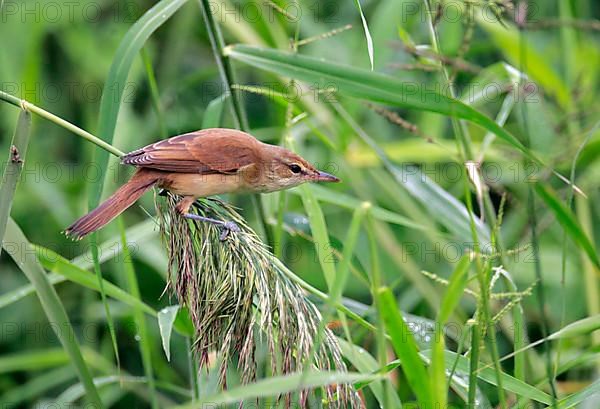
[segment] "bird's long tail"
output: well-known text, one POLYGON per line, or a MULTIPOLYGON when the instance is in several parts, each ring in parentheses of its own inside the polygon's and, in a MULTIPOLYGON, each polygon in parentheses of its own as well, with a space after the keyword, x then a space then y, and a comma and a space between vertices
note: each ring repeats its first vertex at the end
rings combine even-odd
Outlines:
POLYGON ((72 239, 79 240, 104 226, 128 208, 148 190, 156 184, 160 179, 160 172, 142 168, 137 170, 130 180, 122 186, 111 196, 93 210, 76 221, 65 230, 65 234, 72 239))

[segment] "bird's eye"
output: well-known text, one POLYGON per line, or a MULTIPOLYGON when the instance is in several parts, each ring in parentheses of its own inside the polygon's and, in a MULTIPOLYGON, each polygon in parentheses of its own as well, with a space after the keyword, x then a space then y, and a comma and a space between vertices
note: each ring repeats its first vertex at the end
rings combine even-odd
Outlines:
POLYGON ((301 167, 297 164, 291 164, 290 166, 289 164, 289 168, 293 173, 297 173, 296 174, 301 172, 301 167))

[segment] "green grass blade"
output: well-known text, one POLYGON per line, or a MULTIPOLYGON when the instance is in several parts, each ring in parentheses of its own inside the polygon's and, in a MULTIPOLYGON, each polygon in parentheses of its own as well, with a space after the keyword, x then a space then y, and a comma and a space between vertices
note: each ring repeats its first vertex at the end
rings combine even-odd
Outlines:
POLYGON ((340 93, 375 102, 406 108, 437 113, 467 120, 472 122, 495 134, 531 159, 539 163, 543 163, 513 135, 484 114, 461 102, 430 90, 419 89, 415 84, 405 82, 395 77, 330 62, 321 59, 270 49, 240 45, 228 46, 225 50, 226 54, 233 58, 264 70, 310 83, 323 89, 328 89, 332 86, 340 93))
POLYGON ((332 248, 330 242, 326 224, 322 210, 311 189, 311 186, 304 185, 299 188, 301 192, 302 201, 310 223, 311 230, 315 245, 315 250, 327 284, 330 289, 335 281, 336 271, 333 261, 332 248))
MULTIPOLYGON (((502 372, 501 375, 503 388, 520 396, 549 405, 553 402, 551 396, 539 389, 502 372)), ((445 366, 450 369, 456 364, 456 370, 465 374, 469 374, 469 359, 463 356, 447 350, 445 353, 445 366)), ((480 370, 477 374, 478 378, 492 385, 497 386, 496 371, 492 368, 488 367, 480 370)), ((422 351, 425 357, 430 357, 431 351, 422 351)))
MULTIPOLYGON (((462 203, 435 183, 416 167, 407 167, 401 169, 394 165, 382 149, 368 133, 362 129, 359 125, 341 105, 337 103, 335 107, 340 114, 366 144, 370 146, 382 162, 387 170, 394 178, 398 184, 402 186, 429 211, 432 217, 445 226, 459 238, 463 240, 471 240, 471 219, 468 211, 462 203)), ((480 242, 484 245, 490 242, 490 235, 488 227, 478 219, 474 221, 480 242)))
POLYGON ((37 260, 31 256, 33 248, 19 227, 13 220, 9 219, 3 243, 4 248, 23 272, 35 288, 47 318, 68 355, 78 374, 80 380, 86 391, 88 398, 95 404, 102 408, 101 399, 94 385, 91 373, 84 360, 75 334, 65 310, 54 288, 50 283, 44 270, 37 260))
MULTIPOLYGON (((11 146, 3 176, 2 183, 0 187, 0 241, 4 236, 7 223, 12 205, 14 195, 26 155, 31 125, 31 114, 27 111, 21 110, 12 140, 11 146)), ((0 255, 2 250, 0 245, 0 255)))
MULTIPOLYGON (((0 296, 0 309, 12 304, 36 292, 32 284, 27 284, 5 293, 0 296)), ((56 284, 65 281, 64 277, 54 274, 49 274, 48 277, 50 284, 54 286, 56 284)))
MULTIPOLYGON (((154 375, 154 369, 152 364, 151 347, 150 337, 146 325, 146 318, 142 309, 137 305, 133 307, 134 313, 134 319, 136 326, 136 336, 139 336, 140 353, 142 358, 142 362, 150 393, 150 399, 152 408, 157 409, 158 405, 154 375)), ((125 227, 122 218, 119 218, 119 226, 123 255, 123 261, 122 265, 127 279, 129 290, 131 295, 141 301, 141 297, 136 273, 133 265, 133 261, 125 233, 125 227)))
MULTIPOLYGON (((340 207, 352 210, 360 206, 362 201, 350 195, 335 191, 331 189, 317 185, 312 186, 312 191, 315 198, 322 202, 333 204, 340 207)), ((423 230, 427 227, 415 222, 408 218, 392 211, 374 205, 369 209, 369 213, 376 219, 385 222, 419 230, 423 230)), ((290 193, 299 195, 302 193, 295 189, 290 191, 290 193)))
POLYGON ((575 407, 586 399, 600 394, 600 380, 597 380, 589 386, 567 397, 560 400, 557 405, 558 409, 566 409, 575 407))
POLYGON ((453 313, 461 298, 467 285, 468 271, 471 264, 471 259, 469 254, 465 254, 458 262, 450 278, 449 284, 443 298, 436 322, 434 336, 432 340, 432 351, 431 364, 430 368, 432 393, 434 394, 434 402, 441 407, 446 407, 448 390, 446 378, 446 370, 444 356, 445 347, 444 330, 445 324, 453 313))
POLYGON ((152 106, 155 112, 160 134, 163 139, 169 137, 165 122, 163 111, 161 107, 160 96, 154 70, 151 59, 145 47, 141 49, 141 55, 147 75, 148 85, 150 89, 152 106))
POLYGON ((202 123, 202 129, 215 128, 221 126, 221 121, 223 112, 228 96, 224 94, 212 100, 208 105, 204 113, 202 123))
POLYGON ((40 350, 28 351, 25 353, 22 352, 10 354, 5 354, 0 357, 0 374, 8 373, 18 371, 31 371, 47 369, 69 364, 69 356, 65 353, 64 349, 56 348, 40 350))
MULTIPOLYGON (((351 363, 354 367, 362 373, 375 373, 379 370, 380 366, 375 358, 366 350, 341 338, 337 338, 343 354, 351 363)), ((367 383, 381 407, 384 408, 384 402, 386 402, 394 408, 398 408, 402 407, 400 400, 396 393, 390 393, 384 397, 384 394, 393 390, 393 386, 390 380, 386 378, 380 381, 373 381, 367 383), (384 389, 383 383, 386 384, 384 389)))
POLYGON ((374 68, 374 57, 373 42, 371 34, 365 17, 359 0, 355 0, 355 4, 359 12, 367 44, 367 49, 370 62, 371 70, 375 69, 374 68))
POLYGON ((163 349, 168 361, 170 361, 170 341, 174 323, 178 312, 180 307, 178 304, 173 306, 165 307, 158 312, 158 322, 159 328, 163 349))
POLYGON ((548 60, 534 49, 531 43, 520 38, 518 29, 513 25, 507 23, 504 27, 486 17, 480 16, 477 20, 478 24, 489 34, 493 41, 497 46, 508 58, 512 65, 521 66, 521 53, 525 53, 527 62, 526 71, 529 76, 557 99, 562 107, 567 108, 570 104, 571 98, 570 93, 568 88, 560 77, 547 62, 548 60))
POLYGON ((571 337, 588 335, 600 329, 600 315, 595 315, 597 316, 588 317, 577 321, 567 325, 547 337, 547 340, 552 340, 571 337))
POLYGON ((351 220, 346 237, 344 241, 344 246, 342 259, 338 266, 332 285, 329 292, 329 302, 331 310, 335 310, 335 307, 341 300, 350 270, 350 266, 353 254, 355 250, 359 235, 361 224, 366 212, 368 211, 371 206, 367 201, 355 210, 355 211, 351 220))
POLYGON ((49 391, 73 380, 76 375, 71 366, 66 365, 48 371, 35 377, 20 385, 9 389, 0 397, 0 402, 10 402, 11 405, 17 406, 38 396, 42 396, 47 395, 49 391))
POLYGON ((535 185, 535 191, 551 210, 559 222, 573 241, 579 245, 586 253, 596 267, 600 267, 600 260, 593 245, 585 233, 570 209, 565 206, 549 188, 544 187, 540 182, 535 185))
POLYGON ((247 399, 254 399, 264 397, 278 396, 301 389, 308 388, 316 388, 338 383, 352 383, 371 380, 376 380, 380 376, 369 374, 362 374, 347 372, 323 372, 311 371, 307 373, 296 373, 284 376, 272 377, 250 384, 236 387, 211 396, 206 396, 198 402, 192 403, 182 406, 178 406, 179 409, 201 407, 202 403, 218 404, 227 404, 241 402, 247 399))
POLYGON ((396 304, 393 294, 389 288, 382 287, 377 292, 379 313, 383 320, 388 333, 391 338, 391 342, 395 352, 402 364, 403 370, 409 384, 416 395, 421 407, 429 407, 429 404, 432 400, 432 393, 429 382, 425 381, 428 377, 427 371, 423 362, 419 355, 418 347, 410 330, 403 318, 396 304))
MULTIPOLYGON (((38 246, 34 248, 41 263, 47 270, 52 271, 65 277, 71 281, 95 291, 100 291, 99 284, 92 274, 70 262, 56 253, 49 249, 38 246)), ((107 295, 132 307, 138 308, 151 316, 156 317, 158 313, 151 307, 135 297, 108 281, 104 280, 103 284, 107 295)), ((185 319, 183 315, 179 314, 174 325, 175 329, 183 335, 190 336, 193 334, 193 330, 185 319)))

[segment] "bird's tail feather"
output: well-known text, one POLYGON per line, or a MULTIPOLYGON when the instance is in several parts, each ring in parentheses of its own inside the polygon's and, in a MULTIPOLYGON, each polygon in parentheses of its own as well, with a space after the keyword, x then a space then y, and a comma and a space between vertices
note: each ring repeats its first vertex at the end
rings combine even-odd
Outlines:
POLYGON ((122 186, 112 195, 96 208, 76 221, 65 230, 65 234, 72 239, 79 240, 104 226, 128 208, 148 190, 158 182, 161 175, 157 172, 145 169, 138 169, 129 181, 122 186))

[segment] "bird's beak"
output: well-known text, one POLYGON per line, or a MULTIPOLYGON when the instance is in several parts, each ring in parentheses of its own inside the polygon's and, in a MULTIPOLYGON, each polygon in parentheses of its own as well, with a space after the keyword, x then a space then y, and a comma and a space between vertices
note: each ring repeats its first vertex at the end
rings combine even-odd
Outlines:
POLYGON ((313 180, 319 182, 340 182, 340 179, 335 176, 332 175, 325 172, 319 171, 317 171, 319 172, 315 175, 313 180))

